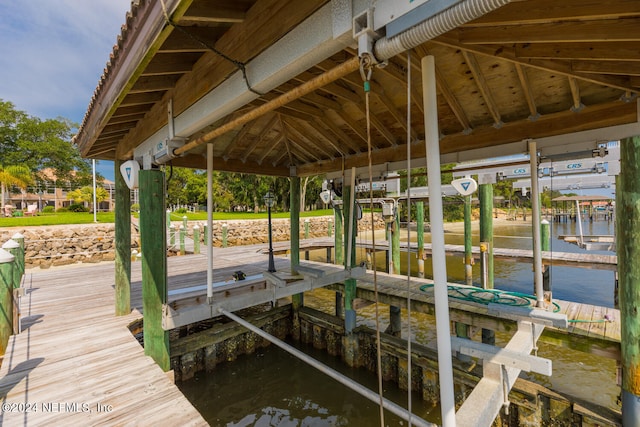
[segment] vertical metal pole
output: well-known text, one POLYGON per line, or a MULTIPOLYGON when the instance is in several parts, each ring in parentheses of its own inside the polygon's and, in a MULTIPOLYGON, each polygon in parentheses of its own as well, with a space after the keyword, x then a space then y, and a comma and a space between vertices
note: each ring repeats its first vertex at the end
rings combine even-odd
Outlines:
POLYGON ((418 275, 419 279, 424 277, 424 262, 425 258, 424 249, 424 202, 419 201, 414 205, 416 206, 417 242, 417 253, 418 275))
POLYGON ((465 255, 464 259, 465 265, 465 281, 466 285, 471 286, 473 285, 473 277, 472 268, 473 264, 472 245, 472 232, 471 215, 472 211, 471 206, 471 195, 464 197, 464 237, 465 255))
POLYGON ((131 282, 131 198, 130 190, 126 184, 125 180, 120 171, 120 167, 123 162, 117 159, 115 162, 115 300, 115 310, 116 316, 126 315, 131 312, 130 296, 131 282))
POLYGON ((140 230, 142 251, 142 290, 144 325, 144 346, 145 354, 151 356, 154 360, 166 373, 170 368, 169 333, 162 328, 162 320, 163 306, 167 301, 168 296, 167 287, 167 261, 166 234, 163 228, 167 225, 164 216, 166 210, 165 203, 165 182, 164 173, 159 170, 144 170, 139 172, 140 190, 140 230))
POLYGON ((626 427, 640 427, 640 347, 637 340, 640 335, 640 315, 637 308, 640 304, 640 248, 640 136, 620 140, 621 172, 619 176, 619 185, 616 189, 616 202, 617 236, 616 241, 618 260, 621 328, 622 398, 622 424, 626 427))
POLYGON ((544 296, 542 272, 541 238, 540 229, 540 204, 538 178, 538 173, 537 150, 535 141, 529 141, 530 168, 531 174, 531 190, 532 212, 533 238, 534 272, 534 281, 537 307, 544 307, 544 296))
POLYGON ((443 210, 441 194, 440 158, 437 110, 435 63, 433 56, 424 56, 421 61, 422 71, 426 156, 429 187, 429 207, 432 241, 432 255, 436 317, 438 360, 440 387, 440 398, 443 427, 452 427, 456 425, 455 416, 455 407, 449 313, 446 264, 443 217, 443 210))
POLYGON ((209 143, 207 145, 207 235, 207 299, 211 304, 213 297, 213 216, 213 144, 209 143))
POLYGON ((94 223, 97 223, 97 206, 96 199, 97 201, 96 194, 96 160, 92 158, 92 162, 93 188, 93 211, 94 223))
POLYGON ((582 216, 580 211, 580 207, 579 202, 578 200, 575 201, 576 205, 576 218, 578 226, 579 234, 579 242, 581 246, 584 242, 583 237, 582 216))

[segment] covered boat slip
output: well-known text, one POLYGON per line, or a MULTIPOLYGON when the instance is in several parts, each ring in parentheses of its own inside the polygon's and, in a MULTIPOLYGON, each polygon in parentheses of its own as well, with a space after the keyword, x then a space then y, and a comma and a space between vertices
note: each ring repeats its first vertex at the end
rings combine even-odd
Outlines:
MULTIPOLYGON (((4 396, 3 403, 15 406, 15 411, 3 410, 2 425, 103 424, 137 424, 143 419, 151 424, 168 423, 183 425, 206 425, 197 412, 151 358, 147 357, 127 326, 142 316, 141 262, 132 264, 132 311, 130 315, 114 317, 113 263, 96 264, 28 271, 26 275, 26 292, 22 300, 22 334, 12 336, 0 372, 0 388, 4 396), (36 411, 23 410, 28 403, 38 406, 36 411)), ((241 267, 248 275, 264 271, 268 257, 238 247, 215 249, 219 263, 214 275, 220 281, 228 280, 228 289, 244 286, 242 282, 233 281, 231 275, 241 267)), ((168 258, 169 288, 171 293, 205 283, 206 258, 202 254, 168 258)), ((619 350, 619 310, 609 309, 614 318, 611 322, 588 331, 596 349, 610 348, 606 356, 615 357, 619 350), (616 326, 618 339, 613 331, 616 326)), ((501 328, 498 323, 506 321, 490 316, 479 316, 484 307, 456 303, 452 298, 452 319, 469 322, 475 319, 479 326, 501 328)), ((407 300, 404 294, 405 277, 382 274, 380 282, 382 297, 381 302, 401 304, 407 300)), ((433 295, 419 291, 419 286, 430 281, 415 279, 414 300, 418 311, 433 312, 433 295)), ((565 311, 571 311, 570 319, 588 319, 590 311, 608 310, 603 308, 558 301, 565 311)), ((358 297, 372 298, 372 275, 369 271, 359 282, 358 297)), ((276 256, 276 269, 288 268, 289 260, 276 256)), ((557 337, 543 334, 541 340, 560 343, 557 337)), ((328 264, 308 263, 315 268, 339 268, 328 264)), ((587 334, 570 328, 561 334, 587 334)), ((572 346, 571 339, 564 337, 564 345, 572 346)), ((588 328, 588 323, 577 323, 575 327, 588 328)))
MULTIPOLYGON (((353 247, 353 192, 357 183, 384 179, 388 172, 426 166, 430 190, 429 202, 437 318, 442 425, 489 425, 507 402, 507 393, 519 371, 504 360, 487 364, 486 377, 476 395, 491 395, 490 403, 463 405, 456 415, 451 376, 451 355, 440 178, 440 164, 514 154, 528 154, 532 171, 541 161, 604 155, 607 141, 622 139, 619 185, 627 191, 617 194, 618 219, 624 226, 617 245, 620 262, 623 415, 626 425, 640 425, 639 351, 636 338, 640 323, 633 308, 640 303, 634 269, 637 247, 634 238, 640 231, 640 220, 632 210, 640 181, 640 164, 635 160, 640 147, 637 94, 640 87, 638 64, 640 4, 630 0, 522 0, 424 0, 414 1, 314 0, 299 2, 287 0, 206 1, 202 0, 135 1, 75 140, 84 157, 113 160, 129 172, 128 186, 140 185, 145 315, 145 349, 164 369, 168 369, 168 334, 161 328, 161 310, 168 303, 164 236, 154 235, 165 220, 163 165, 291 177, 292 253, 297 254, 300 177, 327 174, 342 181, 346 253, 353 247)), ((119 195, 117 229, 116 293, 119 312, 127 314, 130 283, 127 238, 130 229, 126 182, 120 178, 115 186, 119 195)), ((539 311, 544 306, 539 217, 533 219, 534 280, 539 311)), ((345 276, 345 330, 348 337, 355 325, 354 298, 358 280, 345 276)), ((509 350, 513 357, 525 360, 541 331, 532 325, 509 350)), ((213 303, 212 258, 208 259, 207 303, 213 303)), ((480 194, 491 194, 491 181, 480 182, 480 194)), ((344 275, 352 274, 354 265, 347 254, 344 275)), ((208 210, 211 215, 214 195, 210 184, 208 210)), ((294 294, 294 310, 303 303, 301 295, 294 294)), ((532 179, 532 194, 539 194, 537 178, 532 179)), ((294 273, 299 263, 296 254, 289 266, 294 273)), ((538 197, 532 197, 533 211, 539 212, 538 197)))

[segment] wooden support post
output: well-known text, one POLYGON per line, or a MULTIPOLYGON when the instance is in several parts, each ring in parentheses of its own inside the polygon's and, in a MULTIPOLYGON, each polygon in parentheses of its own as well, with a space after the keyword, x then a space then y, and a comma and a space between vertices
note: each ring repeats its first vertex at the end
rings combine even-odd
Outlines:
MULTIPOLYGON (((228 225, 227 223, 223 223, 222 226, 222 245, 225 249, 228 245, 228 225)), ((211 238, 211 232, 209 237, 211 238)))
POLYGON ((15 233, 11 239, 15 241, 19 244, 21 250, 19 251, 17 256, 18 258, 18 262, 17 264, 20 270, 20 276, 24 275, 25 271, 25 249, 24 236, 20 233, 15 233))
POLYGON ((12 283, 12 308, 11 312, 12 316, 12 334, 19 334, 19 315, 18 292, 21 283, 22 275, 20 265, 19 254, 22 250, 19 243, 14 240, 9 240, 2 245, 2 248, 14 256, 12 283))
POLYGON ((142 290, 144 325, 144 346, 145 354, 151 356, 158 365, 165 371, 170 370, 170 357, 169 332, 162 329, 162 312, 163 304, 167 302, 167 263, 165 221, 165 177, 163 172, 159 170, 144 170, 139 172, 140 192, 140 229, 142 252, 142 290))
MULTIPOLYGON (((481 257, 481 268, 483 272, 482 277, 482 287, 485 289, 494 289, 493 258, 493 218, 492 214, 493 206, 493 188, 492 184, 479 184, 479 190, 480 212, 480 237, 481 245, 486 244, 486 256, 481 257)), ((482 329, 482 342, 486 344, 495 345, 495 331, 487 329, 482 329)))
POLYGON ((132 257, 131 246, 131 193, 120 171, 120 167, 123 162, 116 159, 115 164, 115 271, 115 316, 128 315, 131 311, 130 293, 131 287, 131 261, 132 257))
POLYGON ((176 241, 175 236, 175 225, 173 224, 171 224, 169 230, 170 240, 170 244, 171 246, 175 246, 176 241))
POLYGON ((334 263, 338 265, 344 265, 344 257, 343 253, 344 248, 343 237, 344 230, 343 229, 343 211, 338 207, 334 207, 335 229, 335 239, 334 247, 335 253, 335 258, 334 263))
MULTIPOLYGON (((310 221, 307 217, 304 221, 305 233, 305 239, 308 239, 310 235, 310 221)), ((305 253, 305 260, 309 260, 309 256, 310 254, 308 250, 306 250, 305 253)))
POLYGON ((195 224, 193 228, 193 234, 194 254, 200 254, 200 228, 198 224, 195 224))
POLYGON ((417 240, 417 255, 418 275, 419 279, 424 277, 424 263, 425 259, 424 244, 424 201, 417 201, 415 204, 416 208, 417 240))
MULTIPOLYGON (((396 212, 393 224, 391 229, 392 245, 392 259, 391 264, 393 268, 392 273, 395 274, 401 274, 400 267, 400 223, 399 212, 396 212)), ((401 311, 400 307, 389 305, 390 322, 389 325, 385 331, 385 333, 395 336, 401 336, 401 311)))
POLYGON ((327 229, 328 237, 332 237, 332 234, 333 222, 332 218, 329 218, 327 222, 327 229))
MULTIPOLYGON (((168 209, 166 211, 166 224, 167 230, 169 230, 171 225, 171 211, 172 210, 168 209)), ((116 175, 118 172, 119 171, 116 171, 116 175)))
MULTIPOLYGON (((349 252, 347 248, 349 244, 348 240, 351 233, 351 252, 348 260, 346 255, 344 261, 345 268, 349 269, 355 265, 356 256, 355 247, 355 231, 349 232, 354 229, 356 222, 355 215, 352 215, 353 221, 349 221, 351 209, 355 209, 351 186, 343 186, 343 200, 344 228, 344 232, 345 252, 349 252)), ((345 327, 345 333, 350 335, 355 327, 356 323, 356 314, 352 304, 355 297, 356 287, 356 279, 346 279, 344 289, 344 305, 345 327)))
MULTIPOLYGON (((552 300, 552 292, 550 278, 550 265, 544 265, 542 273, 543 277, 543 282, 544 300, 549 304, 552 300)), ((551 247, 550 232, 550 223, 546 220, 541 220, 541 251, 550 251, 551 247)))
MULTIPOLYGON (((290 179, 290 221, 291 269, 292 274, 297 274, 297 269, 300 264, 300 191, 300 178, 293 175, 290 179)), ((300 339, 300 329, 299 310, 304 304, 304 293, 292 294, 293 316, 293 333, 294 339, 300 339)))
POLYGON ((487 250, 486 269, 487 273, 486 281, 488 282, 482 284, 482 287, 486 289, 494 289, 494 276, 493 269, 494 265, 493 258, 493 219, 492 215, 493 201, 493 188, 492 184, 479 184, 480 216, 480 241, 488 244, 487 250))
MULTIPOLYGON (((335 226, 334 237, 334 250, 335 254, 333 263, 339 265, 344 264, 343 247, 343 212, 337 205, 334 209, 335 226)), ((335 305, 335 312, 337 317, 344 318, 344 307, 343 296, 341 292, 336 292, 335 305)))
POLYGON ((640 314, 637 308, 640 304, 640 242, 640 136, 620 140, 620 159, 621 169, 619 185, 616 189, 617 245, 620 302, 621 336, 622 392, 622 424, 626 427, 640 427, 640 348, 638 341, 640 334, 640 314))
POLYGON ((185 255, 186 253, 185 238, 186 240, 186 228, 185 226, 181 224, 180 226, 179 237, 179 251, 180 255, 185 255))
POLYGON ((465 254, 464 258, 465 268, 465 281, 466 285, 471 286, 473 285, 473 276, 472 267, 474 263, 472 252, 472 223, 471 195, 464 197, 464 238, 465 254))
POLYGON ((4 355, 6 350, 9 339, 13 332, 13 273, 15 261, 15 257, 10 253, 4 249, 0 249, 0 355, 4 355))

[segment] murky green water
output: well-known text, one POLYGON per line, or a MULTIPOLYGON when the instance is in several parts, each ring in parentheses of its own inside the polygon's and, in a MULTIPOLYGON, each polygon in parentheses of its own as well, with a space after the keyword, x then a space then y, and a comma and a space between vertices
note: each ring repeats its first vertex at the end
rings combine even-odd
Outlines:
MULTIPOLYGON (((367 426, 380 425, 378 405, 364 398, 278 348, 272 346, 239 358, 235 362, 221 365, 211 375, 202 374, 180 385, 184 393, 213 426, 367 426)), ((540 343, 538 356, 553 359, 553 376, 530 375, 526 376, 549 388, 604 406, 615 408, 619 389, 615 384, 616 368, 613 360, 540 343)), ((551 266, 551 277, 554 298, 613 307, 613 272, 551 266)), ((531 264, 495 261, 495 288, 533 294, 533 276, 531 264)), ((494 227, 494 247, 528 249, 532 247, 530 226, 516 223, 506 226, 494 227)), ((377 392, 377 381, 374 375, 364 370, 346 368, 332 357, 304 346, 304 351, 377 392)), ((413 341, 436 348, 435 318, 413 312, 411 322, 413 341)), ((334 292, 320 289, 305 295, 305 305, 333 314, 334 292)), ((439 423, 440 409, 423 403, 419 396, 414 396, 412 403, 413 412, 429 421, 439 423)), ((461 257, 447 257, 447 269, 449 281, 462 283, 464 279, 464 268, 461 257)), ((395 384, 384 384, 384 396, 406 407, 407 393, 398 389, 395 384)), ((584 234, 613 234, 612 224, 605 222, 583 224, 584 234)), ((358 310, 357 323, 375 327, 375 305, 358 310)), ((552 224, 552 236, 577 233, 575 224, 552 224)), ((578 247, 558 240, 554 236, 551 251, 582 252, 578 247)), ((403 426, 408 424, 389 413, 385 414, 385 426, 403 426)), ((446 243, 463 244, 463 233, 446 233, 446 243)), ((380 305, 380 323, 383 330, 388 324, 388 306, 380 305)), ((311 259, 324 261, 326 254, 324 250, 311 254, 311 259)), ((403 337, 408 336, 407 313, 403 310, 403 337)), ((401 270, 405 275, 408 260, 405 252, 401 257, 401 270)), ((474 283, 480 282, 479 262, 474 268, 474 283)), ((412 272, 417 272, 417 263, 413 254, 410 258, 412 272)), ((504 345, 509 337, 497 335, 497 345, 504 345)), ((381 268, 385 263, 384 255, 378 254, 377 263, 381 268)), ((432 272, 428 259, 424 269, 428 278, 432 272)), ((478 245, 478 236, 474 235, 473 244, 478 245)), ((402 230, 402 239, 406 240, 406 230, 402 230)), ((364 233, 359 238, 366 239, 371 237, 364 233)), ((357 256, 364 261, 364 251, 357 256)))

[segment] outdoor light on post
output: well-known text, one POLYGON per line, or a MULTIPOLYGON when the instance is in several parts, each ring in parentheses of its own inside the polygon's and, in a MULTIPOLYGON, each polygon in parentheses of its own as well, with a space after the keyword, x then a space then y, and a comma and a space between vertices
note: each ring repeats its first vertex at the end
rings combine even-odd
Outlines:
POLYGON ((276 271, 274 263, 274 259, 272 243, 272 231, 271 212, 271 208, 275 202, 275 198, 274 194, 268 191, 263 198, 268 211, 268 231, 269 253, 269 257, 268 272, 274 272, 276 271))

